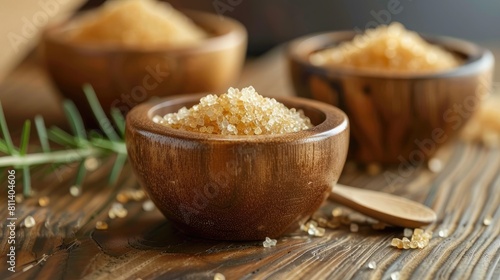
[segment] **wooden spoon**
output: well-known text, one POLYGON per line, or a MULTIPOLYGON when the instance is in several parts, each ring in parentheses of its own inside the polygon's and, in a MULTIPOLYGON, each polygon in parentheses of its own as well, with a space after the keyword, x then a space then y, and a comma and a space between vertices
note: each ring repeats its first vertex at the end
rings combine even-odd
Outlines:
POLYGON ((356 188, 338 184, 332 188, 332 190, 329 198, 333 201, 349 207, 361 213, 385 223, 396 226, 411 228, 415 228, 430 224, 436 220, 436 215, 433 210, 426 206, 411 200, 401 197, 385 193, 375 191, 356 188))

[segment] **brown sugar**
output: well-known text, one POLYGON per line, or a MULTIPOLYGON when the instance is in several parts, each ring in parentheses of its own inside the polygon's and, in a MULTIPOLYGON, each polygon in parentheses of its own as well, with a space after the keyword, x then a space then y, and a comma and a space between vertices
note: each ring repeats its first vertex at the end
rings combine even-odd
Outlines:
POLYGON ((100 8, 81 17, 75 20, 73 29, 70 35, 70 40, 81 43, 101 44, 109 44, 133 47, 146 47, 162 45, 174 46, 180 46, 191 45, 201 41, 209 35, 206 32, 195 24, 186 16, 173 8, 167 3, 163 3, 152 0, 114 0, 106 3, 100 8))
POLYGON ((466 125, 461 133, 462 138, 469 142, 476 143, 481 143, 488 147, 500 147, 500 109, 500 96, 496 92, 483 102, 481 104, 478 110, 466 125))
POLYGON ((219 96, 210 94, 200 99, 200 103, 188 109, 184 107, 177 112, 168 114, 163 117, 159 116, 154 116, 153 121, 160 124, 177 129, 211 134, 234 135, 254 135, 281 134, 301 131, 312 127, 310 120, 299 110, 288 108, 274 99, 264 97, 258 94, 253 87, 248 87, 241 90, 229 87, 228 92, 219 96))
POLYGON ((373 29, 369 29, 363 34, 356 35, 352 41, 342 43, 337 46, 319 51, 310 55, 310 62, 315 65, 320 66, 336 66, 359 69, 372 70, 379 70, 387 72, 431 72, 449 69, 456 67, 460 64, 460 60, 451 53, 440 47, 427 42, 416 33, 411 31, 406 30, 402 24, 396 22, 387 26, 383 25, 373 29))

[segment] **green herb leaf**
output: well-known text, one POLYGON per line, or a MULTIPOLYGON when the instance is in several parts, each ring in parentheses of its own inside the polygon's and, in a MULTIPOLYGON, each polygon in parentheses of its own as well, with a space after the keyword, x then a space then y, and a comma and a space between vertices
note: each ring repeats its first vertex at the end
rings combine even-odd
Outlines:
POLYGON ((124 138, 125 134, 125 119, 123 115, 119 109, 114 107, 113 106, 110 113, 117 128, 122 138, 124 138))
POLYGON ((31 179, 30 170, 29 166, 24 166, 22 167, 23 175, 23 195, 27 197, 31 195, 31 179))
POLYGON ((80 144, 77 140, 76 142, 74 137, 58 127, 51 127, 48 132, 48 138, 54 142, 64 146, 74 147, 78 147, 81 143, 80 144))
POLYGON ((95 92, 90 84, 85 84, 83 89, 93 113, 101 128, 110 140, 115 141, 120 141, 120 138, 112 126, 112 124, 104 112, 96 96, 95 92))
POLYGON ((21 137, 21 141, 19 150, 19 154, 22 156, 24 156, 26 154, 28 146, 30 134, 31 124, 30 120, 26 120, 23 126, 22 134, 21 137))
POLYGON ((113 185, 115 184, 120 175, 124 165, 127 159, 127 155, 125 154, 118 154, 115 161, 109 177, 109 182, 113 185))
POLYGON ((81 161, 80 161, 78 169, 75 180, 75 186, 79 187, 80 188, 82 187, 84 178, 85 178, 86 170, 84 162, 84 160, 83 160, 81 161))
POLYGON ((50 152, 50 146, 48 142, 48 139, 47 132, 43 117, 39 115, 37 115, 34 120, 35 120, 35 124, 39 138, 41 146, 43 152, 46 153, 50 152))
POLYGON ((1 102, 0 103, 0 126, 4 139, 8 153, 13 155, 18 153, 13 144, 8 127, 6 121, 1 102))
POLYGON ((6 143, 3 139, 0 139, 0 152, 8 154, 9 152, 9 150, 6 143))
POLYGON ((83 123, 82 118, 74 103, 70 100, 65 100, 63 104, 63 107, 66 115, 68 119, 72 130, 75 136, 76 136, 81 139, 86 139, 87 137, 85 128, 83 123))

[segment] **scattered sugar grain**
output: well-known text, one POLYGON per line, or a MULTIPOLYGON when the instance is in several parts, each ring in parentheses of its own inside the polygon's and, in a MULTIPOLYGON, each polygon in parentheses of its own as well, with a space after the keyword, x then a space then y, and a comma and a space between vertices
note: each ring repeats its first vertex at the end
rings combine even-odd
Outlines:
POLYGON ((490 216, 488 216, 484 218, 483 221, 483 225, 487 226, 491 225, 492 221, 492 217, 490 216))
POLYGON ((413 230, 409 228, 405 228, 404 230, 404 234, 402 234, 406 237, 410 238, 413 234, 413 230))
POLYGON ((18 195, 16 195, 15 199, 16 203, 22 203, 24 200, 24 195, 20 194, 18 195))
POLYGON ((400 273, 401 272, 398 271, 394 272, 390 274, 391 280, 399 280, 400 278, 400 273))
POLYGON ((332 216, 335 217, 339 217, 343 215, 343 209, 339 207, 337 207, 333 209, 332 212, 332 216))
POLYGON ((115 213, 114 209, 110 209, 108 212, 108 217, 111 219, 115 219, 117 217, 115 213))
POLYGON ((405 229, 404 235, 405 235, 402 239, 396 238, 391 239, 391 246, 395 247, 399 249, 417 249, 417 248, 421 249, 425 247, 429 244, 429 241, 432 237, 432 231, 427 230, 425 231, 419 228, 413 230, 410 236, 410 229, 405 229), (408 238, 411 236, 411 239, 408 238))
POLYGON ((114 211, 115 215, 119 218, 123 218, 127 216, 128 214, 128 210, 124 208, 120 208, 122 209, 115 209, 114 211))
POLYGON ((425 230, 422 236, 423 236, 424 239, 431 239, 433 235, 433 232, 429 230, 425 230))
POLYGON ((424 231, 424 230, 420 228, 416 228, 413 230, 413 234, 418 236, 423 235, 424 231))
POLYGON ((407 237, 403 237, 402 241, 403 245, 403 249, 408 249, 410 248, 410 244, 411 242, 407 237))
POLYGON ((108 212, 108 216, 112 219, 116 218, 117 217, 119 218, 123 218, 127 216, 128 214, 128 210, 125 208, 124 208, 123 204, 116 202, 114 203, 113 203, 109 211, 108 212))
POLYGON ((391 246, 398 247, 402 241, 398 238, 393 238, 391 241, 391 246))
POLYGON ((150 200, 146 200, 142 205, 143 210, 147 212, 152 211, 156 208, 155 207, 154 203, 150 200))
POLYGON ((33 217, 29 215, 30 216, 25 217, 24 221, 24 225, 26 228, 30 228, 34 226, 35 226, 36 222, 34 218, 35 217, 33 217))
POLYGON ((97 221, 95 227, 98 230, 107 230, 108 228, 108 224, 106 222, 102 221, 97 221))
POLYGON ((129 197, 123 192, 121 192, 117 194, 116 199, 118 202, 123 203, 127 203, 129 201, 129 197))
POLYGON ((316 230, 316 232, 314 236, 319 237, 325 236, 324 235, 326 231, 325 228, 321 227, 317 227, 316 230))
POLYGON ((372 270, 376 269, 377 267, 377 263, 374 261, 370 261, 368 264, 368 268, 372 270))
POLYGON ((71 186, 69 190, 71 195, 75 197, 76 197, 80 196, 81 192, 81 188, 78 186, 75 185, 71 186))
POLYGON ((312 236, 316 236, 317 232, 317 228, 313 226, 310 226, 307 230, 308 234, 312 236))
POLYGON ((142 190, 134 190, 130 191, 130 198, 136 201, 139 201, 145 198, 146 196, 145 192, 142 190))
POLYGON ((434 173, 438 173, 438 172, 442 171, 443 167, 443 164, 441 160, 437 158, 431 158, 428 162, 428 164, 427 165, 429 170, 434 173))
POLYGON ((48 205, 49 205, 50 201, 50 198, 46 196, 43 196, 39 198, 38 201, 39 206, 44 207, 48 205))
POLYGON ((214 278, 212 279, 217 280, 224 280, 226 279, 224 275, 221 273, 215 273, 214 278))
POLYGON ((268 248, 276 246, 277 242, 277 240, 276 239, 272 239, 268 237, 267 236, 264 242, 263 240, 263 247, 268 248))
POLYGON ((84 165, 87 171, 93 171, 97 169, 99 167, 99 163, 100 164, 98 159, 94 157, 90 157, 86 159, 85 158, 84 165))
POLYGON ((317 222, 313 220, 310 220, 310 221, 303 225, 301 225, 301 230, 302 230, 308 233, 308 235, 313 236, 319 237, 324 236, 325 232, 326 232, 325 228, 321 227, 319 227, 317 222))
POLYGON ((442 238, 444 238, 448 237, 449 233, 449 230, 447 229, 442 229, 438 231, 438 236, 442 238))

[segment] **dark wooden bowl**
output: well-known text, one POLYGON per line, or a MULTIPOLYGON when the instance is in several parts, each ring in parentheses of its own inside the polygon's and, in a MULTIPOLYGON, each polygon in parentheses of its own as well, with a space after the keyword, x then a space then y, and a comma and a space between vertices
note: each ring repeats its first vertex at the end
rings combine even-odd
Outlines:
POLYGON ((113 106, 126 113, 134 106, 147 100, 152 96, 167 96, 185 93, 212 92, 223 91, 233 84, 238 77, 244 61, 247 41, 246 29, 235 20, 206 13, 186 11, 186 15, 212 35, 198 44, 184 47, 169 47, 135 48, 119 46, 93 45, 82 45, 68 40, 67 35, 72 29, 72 21, 49 27, 43 34, 41 51, 44 57, 47 69, 54 83, 64 96, 74 101, 81 110, 86 120, 93 119, 81 86, 87 82, 93 86, 106 113, 113 106))
POLYGON ((427 74, 393 74, 336 67, 320 67, 309 63, 309 55, 314 52, 352 39, 356 33, 347 31, 326 33, 299 38, 290 44, 288 54, 291 75, 296 93, 300 96, 319 100, 336 106, 345 111, 350 120, 352 134, 348 157, 363 163, 381 163, 418 164, 432 156, 437 148, 455 137, 458 131, 475 111, 480 100, 488 94, 491 84, 494 58, 490 52, 466 41, 444 37, 423 37, 428 41, 441 46, 464 59, 464 64, 452 70, 427 74))
POLYGON ((213 135, 183 131, 166 127, 153 122, 151 117, 177 111, 182 107, 195 105, 203 95, 185 95, 155 103, 142 104, 134 108, 127 116, 126 141, 130 161, 141 184, 147 191, 153 201, 166 217, 181 230, 189 234, 211 239, 234 240, 262 240, 266 237, 277 237, 296 228, 313 214, 327 197, 339 177, 347 155, 349 136, 348 119, 342 111, 330 105, 315 101, 298 98, 277 99, 287 106, 302 109, 315 126, 301 132, 277 135, 243 136, 213 135))

